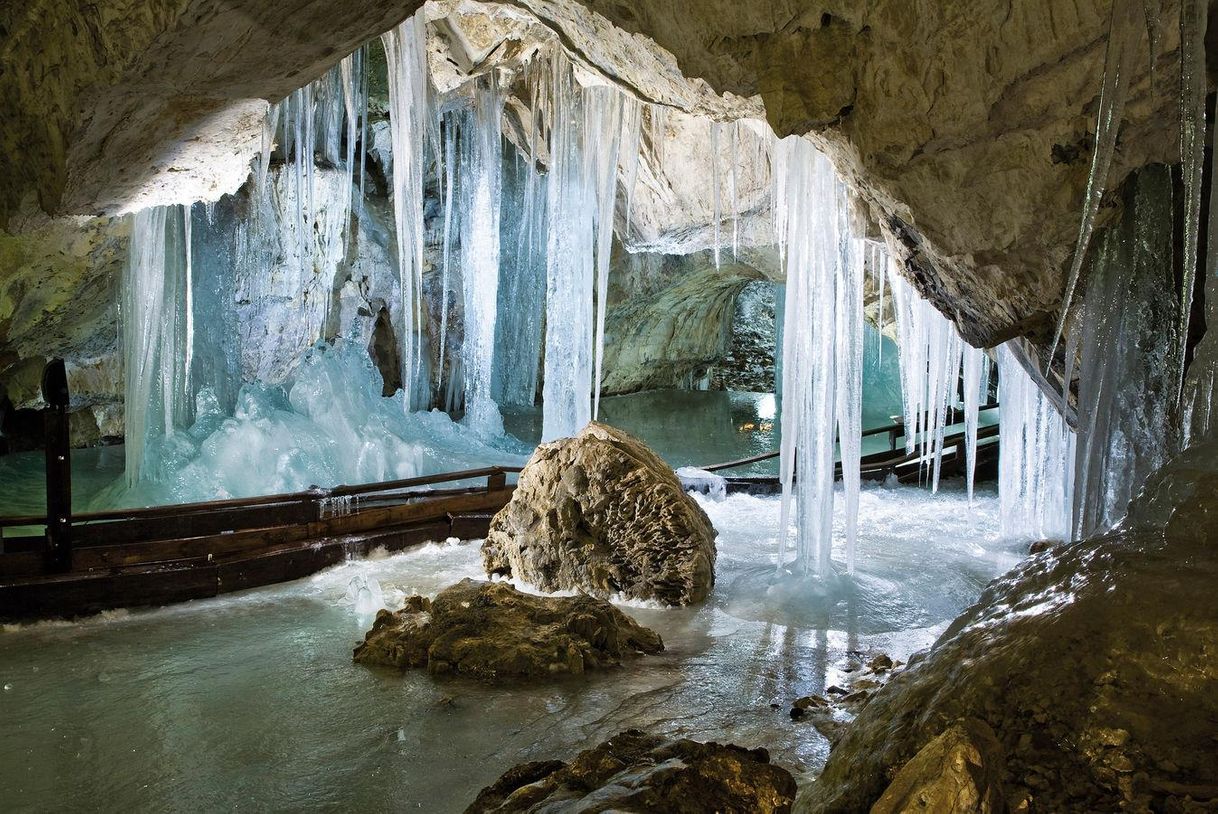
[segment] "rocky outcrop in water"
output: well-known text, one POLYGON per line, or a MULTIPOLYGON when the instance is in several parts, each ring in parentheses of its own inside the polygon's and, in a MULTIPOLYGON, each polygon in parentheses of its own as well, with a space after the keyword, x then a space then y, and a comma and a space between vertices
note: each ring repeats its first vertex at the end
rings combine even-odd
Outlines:
POLYGON ((504 583, 488 583, 467 579, 440 592, 433 601, 421 596, 410 597, 401 611, 380 610, 373 626, 352 656, 358 664, 395 666, 402 669, 425 668, 434 675, 460 675, 493 682, 582 674, 586 671, 616 666, 634 654, 659 652, 664 648, 659 635, 637 623, 605 601, 586 596, 550 597, 525 594, 504 583))
POLYGON ((465 814, 507 814, 514 812, 593 811, 662 812, 669 814, 780 814, 790 811, 797 787, 791 773, 770 763, 765 749, 748 750, 737 746, 698 742, 686 739, 670 740, 630 730, 576 756, 569 762, 547 761, 522 764, 508 771, 494 784, 483 790, 465 814))
POLYGON ((674 606, 704 601, 714 581, 715 532, 705 512, 683 490, 673 470, 643 443, 615 428, 593 421, 576 436, 539 446, 522 472, 511 501, 493 519, 483 549, 484 565, 489 575, 509 575, 546 591, 581 590, 602 598, 618 594, 636 600, 655 600, 674 606))
POLYGON ((927 769, 916 773, 927 789, 955 782, 946 777, 931 782, 933 764, 948 768, 969 750, 945 746, 957 738, 943 735, 963 720, 991 729, 1001 750, 989 746, 978 751, 987 781, 975 785, 979 795, 1000 780, 1010 810, 1033 812, 1096 811, 1213 811, 1218 805, 1218 764, 1212 759, 1218 740, 1218 592, 1218 559, 1212 542, 1218 535, 1218 476, 1212 470, 1218 447, 1197 448, 1151 480, 1120 534, 1045 551, 990 585, 978 602, 950 627, 932 650, 874 696, 841 738, 802 809, 811 813, 868 811, 911 760, 927 769))

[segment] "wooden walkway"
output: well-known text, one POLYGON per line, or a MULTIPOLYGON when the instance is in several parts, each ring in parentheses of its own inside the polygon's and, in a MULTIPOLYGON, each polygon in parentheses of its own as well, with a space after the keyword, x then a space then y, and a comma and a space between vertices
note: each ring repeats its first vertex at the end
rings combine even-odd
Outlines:
POLYGON ((77 616, 119 607, 158 605, 206 597, 300 578, 378 548, 396 552, 431 541, 485 536, 492 515, 508 502, 514 487, 506 484, 506 475, 519 469, 493 467, 397 481, 252 498, 78 515, 70 519, 70 548, 65 562, 49 555, 46 534, 22 535, 19 527, 46 526, 48 517, 0 517, 0 619, 11 620, 77 616), (477 479, 485 485, 460 488, 434 487, 477 479))
MULTIPOLYGON (((514 488, 506 479, 520 468, 492 467, 388 482, 241 499, 103 512, 70 516, 62 507, 70 503, 70 494, 51 501, 64 515, 0 517, 0 621, 79 616, 120 607, 151 606, 202 598, 300 578, 379 548, 392 552, 451 537, 466 539, 486 536, 491 517, 509 501, 514 488)), ((893 474, 904 484, 926 479, 926 462, 919 453, 906 454, 902 444, 904 429, 900 423, 866 432, 865 436, 888 435, 890 449, 862 457, 861 477, 880 481, 893 474)), ((945 437, 942 476, 960 474, 965 466, 963 431, 945 437)), ((978 470, 981 478, 997 466, 997 425, 979 431, 978 470)), ((729 491, 768 495, 782 490, 776 477, 727 477, 729 491)), ((711 471, 724 471, 779 456, 776 452, 704 467, 711 471)))

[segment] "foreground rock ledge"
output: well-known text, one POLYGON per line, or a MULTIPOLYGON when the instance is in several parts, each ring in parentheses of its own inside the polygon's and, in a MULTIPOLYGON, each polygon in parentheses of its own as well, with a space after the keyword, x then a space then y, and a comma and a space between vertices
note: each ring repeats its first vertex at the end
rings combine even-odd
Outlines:
POLYGON ((780 814, 791 811, 797 787, 791 773, 770 763, 765 749, 748 750, 737 746, 698 742, 686 739, 668 740, 632 729, 580 754, 568 763, 549 761, 526 763, 509 770, 496 783, 483 790, 465 814, 506 814, 510 812, 591 811, 657 812, 672 814, 704 814, 709 811, 724 814, 780 814))
POLYGON ((458 674, 486 681, 541 678, 615 666, 631 655, 659 652, 664 648, 659 634, 643 627, 605 601, 588 596, 547 597, 524 594, 507 584, 480 582, 467 579, 440 592, 433 601, 421 596, 411 596, 402 611, 379 611, 372 629, 353 652, 356 663, 426 669, 433 674, 458 674))
POLYGON ((1109 811, 1193 812, 1218 810, 1218 590, 1218 510, 1217 444, 1186 452, 1181 461, 1153 477, 1119 533, 1044 552, 990 585, 977 603, 952 625, 928 655, 879 691, 846 732, 799 809, 816 813, 909 810, 871 806, 919 798, 948 799, 943 793, 962 789, 978 806, 934 810, 1040 812, 1109 811), (966 739, 957 725, 967 721, 966 739))
POLYGON ((637 600, 657 600, 669 605, 684 605, 704 601, 714 583, 715 531, 704 511, 684 491, 672 469, 640 441, 615 428, 592 421, 576 436, 539 446, 521 474, 511 502, 493 518, 483 549, 484 564, 489 575, 509 575, 546 591, 579 590, 604 598, 617 594, 637 600))

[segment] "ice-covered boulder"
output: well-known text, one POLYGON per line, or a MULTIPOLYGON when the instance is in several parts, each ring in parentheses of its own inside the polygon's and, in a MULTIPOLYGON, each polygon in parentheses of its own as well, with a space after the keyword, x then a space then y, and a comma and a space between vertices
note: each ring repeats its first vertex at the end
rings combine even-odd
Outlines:
POLYGON ((527 595, 504 583, 488 583, 467 579, 440 592, 433 601, 421 596, 410 597, 402 611, 380 610, 372 628, 354 652, 355 662, 409 668, 426 668, 431 674, 459 674, 487 681, 544 678, 557 675, 581 674, 588 670, 616 666, 632 655, 662 651, 661 636, 642 626, 605 601, 588 596, 554 597, 527 595))
POLYGON ((604 598, 614 595, 640 600, 656 600, 674 606, 704 601, 714 581, 715 531, 704 511, 686 494, 672 469, 642 442, 613 427, 591 421, 578 435, 539 446, 521 474, 512 500, 493 519, 483 549, 484 564, 489 575, 509 575, 546 591, 579 590, 604 598))
POLYGON ((496 783, 483 790, 465 814, 507 814, 511 812, 582 811, 667 812, 671 814, 701 814, 705 812, 735 812, 753 814, 782 814, 791 810, 797 786, 790 772, 770 763, 767 751, 684 739, 669 740, 630 729, 565 763, 553 760, 522 764, 506 772, 496 783))

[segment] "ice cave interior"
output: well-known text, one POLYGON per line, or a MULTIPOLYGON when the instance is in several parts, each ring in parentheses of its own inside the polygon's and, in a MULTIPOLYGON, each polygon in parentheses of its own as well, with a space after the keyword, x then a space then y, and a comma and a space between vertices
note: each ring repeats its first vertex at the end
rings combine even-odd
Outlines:
POLYGON ((68 1, 1 8, 0 389, 0 808, 6 811, 417 810, 485 812, 1197 812, 1218 810, 1218 460, 1212 406, 1218 379, 1218 211, 1212 207, 1217 29, 1198 0, 698 2, 381 0, 358 9, 303 0, 68 1))

